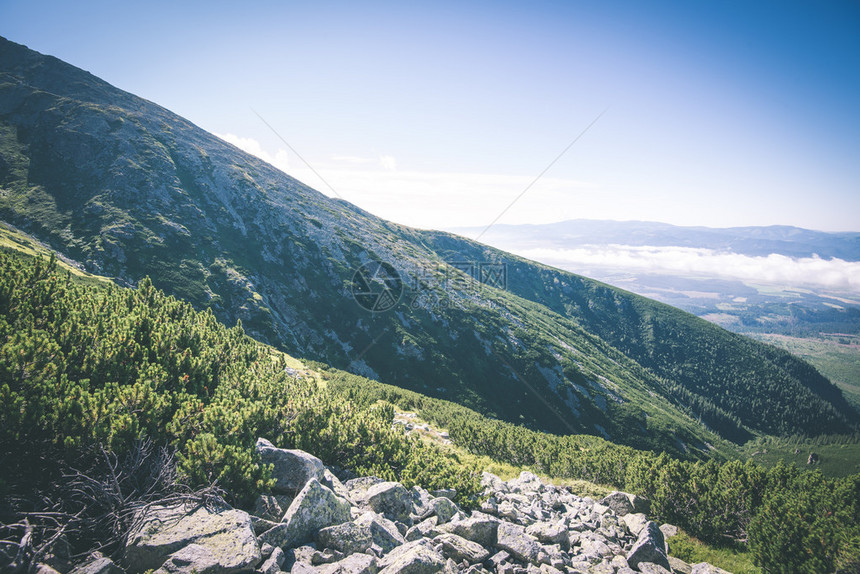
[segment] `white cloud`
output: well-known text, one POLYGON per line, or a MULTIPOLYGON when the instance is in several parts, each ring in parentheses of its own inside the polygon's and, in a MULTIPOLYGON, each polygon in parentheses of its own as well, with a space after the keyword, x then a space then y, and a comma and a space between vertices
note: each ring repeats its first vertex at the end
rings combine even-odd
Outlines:
POLYGON ((571 270, 587 267, 601 267, 624 271, 689 275, 703 275, 742 280, 749 283, 824 287, 860 293, 860 262, 850 262, 839 259, 823 259, 819 257, 797 258, 776 254, 765 256, 753 256, 707 249, 672 246, 667 247, 615 245, 600 245, 570 249, 538 248, 515 250, 521 256, 571 270))
POLYGON ((381 155, 379 158, 379 163, 384 170, 391 171, 397 171, 397 164, 396 160, 393 156, 389 155, 381 155))
POLYGON ((213 134, 221 139, 229 143, 234 145, 240 149, 265 161, 275 167, 287 173, 291 170, 289 155, 286 149, 280 147, 273 155, 264 149, 260 142, 252 138, 243 137, 228 133, 229 134, 213 134))

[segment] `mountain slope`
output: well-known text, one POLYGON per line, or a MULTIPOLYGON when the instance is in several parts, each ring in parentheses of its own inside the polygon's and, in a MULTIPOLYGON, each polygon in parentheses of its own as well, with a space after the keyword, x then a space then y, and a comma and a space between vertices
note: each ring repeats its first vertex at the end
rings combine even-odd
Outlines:
POLYGON ((831 384, 812 369, 784 352, 735 336, 678 311, 585 278, 538 265, 448 234, 418 231, 381 220, 345 202, 330 199, 156 105, 119 90, 77 68, 0 39, 0 217, 38 237, 92 271, 132 285, 148 274, 156 286, 213 312, 226 324, 241 319, 247 332, 285 350, 405 387, 456 401, 490 415, 555 433, 596 433, 639 447, 705 454, 718 437, 695 420, 700 417, 723 437, 742 441, 751 429, 763 432, 845 432, 857 427, 857 416, 831 384), (373 312, 365 308, 375 294, 398 293, 403 293, 391 309, 373 312), (374 272, 388 273, 387 292, 374 272))

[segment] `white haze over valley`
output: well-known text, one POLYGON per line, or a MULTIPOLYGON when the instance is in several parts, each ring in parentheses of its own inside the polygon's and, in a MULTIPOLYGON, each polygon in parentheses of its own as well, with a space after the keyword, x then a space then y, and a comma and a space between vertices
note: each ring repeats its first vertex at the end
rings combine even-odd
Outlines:
POLYGON ((753 284, 768 284, 792 287, 816 287, 848 292, 860 296, 860 262, 850 262, 835 258, 825 259, 816 256, 799 258, 776 254, 764 256, 753 256, 711 249, 676 246, 635 246, 614 244, 604 245, 589 245, 572 248, 533 248, 519 249, 511 245, 497 245, 497 246, 527 258, 575 272, 581 272, 585 269, 596 267, 618 271, 690 276, 711 276, 726 279, 734 279, 753 284))

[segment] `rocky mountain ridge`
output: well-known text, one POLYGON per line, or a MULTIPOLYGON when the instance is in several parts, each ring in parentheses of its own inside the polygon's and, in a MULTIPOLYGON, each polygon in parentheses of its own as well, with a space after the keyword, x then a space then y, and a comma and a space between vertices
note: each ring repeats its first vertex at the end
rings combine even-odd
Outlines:
MULTIPOLYGON (((97 555, 71 570, 71 574, 132 574, 154 569, 157 574, 226 574, 255 571, 259 574, 428 574, 432 573, 569 574, 718 574, 724 571, 705 563, 690 565, 670 556, 665 537, 677 531, 672 525, 659 526, 647 518, 648 500, 616 491, 598 501, 580 497, 565 488, 545 483, 526 470, 518 478, 506 481, 486 471, 482 477, 485 499, 478 510, 464 511, 450 499, 452 491, 429 492, 418 486, 407 489, 398 483, 367 476, 341 482, 319 459, 303 451, 280 449, 260 438, 256 446, 264 461, 274 465, 276 482, 271 494, 259 496, 253 514, 233 509, 218 501, 166 505, 154 504, 140 511, 136 524, 128 535, 123 557, 116 562, 97 555)), ((48 574, 50 566, 44 565, 41 574, 48 574)))
POLYGON ((149 275, 156 286, 200 308, 209 308, 227 325, 240 320, 248 333, 287 352, 465 405, 491 416, 559 434, 590 433, 640 448, 666 450, 680 456, 710 457, 721 438, 742 442, 755 432, 849 432, 859 419, 832 383, 791 356, 725 332, 676 310, 588 279, 542 266, 449 234, 412 229, 377 218, 350 204, 324 195, 156 105, 114 87, 75 67, 0 39, 0 217, 96 272, 130 285, 149 275), (361 305, 360 297, 384 286, 396 304, 384 312, 361 305), (391 281, 361 284, 361 269, 379 263, 390 265, 391 281))

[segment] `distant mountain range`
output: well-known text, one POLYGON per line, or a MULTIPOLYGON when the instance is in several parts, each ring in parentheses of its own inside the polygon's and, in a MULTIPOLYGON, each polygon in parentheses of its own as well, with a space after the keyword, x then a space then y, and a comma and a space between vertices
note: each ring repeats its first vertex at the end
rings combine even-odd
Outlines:
MULTIPOLYGON (((500 242, 515 243, 525 249, 536 247, 568 248, 586 245, 674 246, 699 248, 731 252, 751 256, 784 255, 790 257, 806 257, 837 258, 847 261, 860 261, 860 232, 823 232, 788 226, 715 228, 678 226, 656 222, 577 219, 548 224, 494 225, 481 237, 481 241, 494 245, 500 242)), ((468 237, 473 237, 484 231, 484 227, 465 227, 450 230, 468 237)))
POLYGON ((346 202, 331 199, 157 105, 120 90, 75 67, 0 38, 0 219, 43 241, 92 272, 132 285, 149 275, 155 285, 232 325, 239 319, 248 333, 296 355, 462 404, 498 418, 552 432, 597 434, 634 446, 705 457, 724 440, 744 441, 754 434, 841 433, 857 430, 860 417, 833 384, 805 363, 787 353, 731 333, 677 309, 586 278, 542 265, 449 233, 413 229, 382 220, 346 202))

